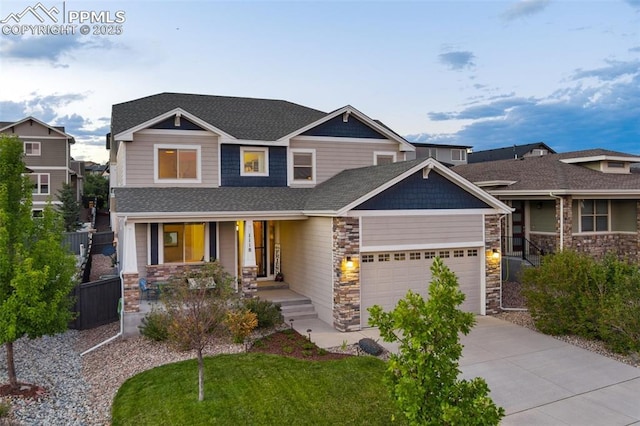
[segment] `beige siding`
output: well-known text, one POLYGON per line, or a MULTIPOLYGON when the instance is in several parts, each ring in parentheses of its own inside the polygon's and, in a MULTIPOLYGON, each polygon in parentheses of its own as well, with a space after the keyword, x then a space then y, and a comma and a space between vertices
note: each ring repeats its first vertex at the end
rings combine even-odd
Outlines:
POLYGON ((530 201, 530 232, 556 232, 556 215, 555 200, 550 200, 548 201, 530 201))
POLYGON ((145 266, 149 263, 147 255, 148 251, 147 235, 148 225, 146 224, 135 224, 136 252, 137 267, 139 272, 142 276, 146 276, 146 270, 145 266))
POLYGON ((374 152, 379 151, 383 151, 396 152, 396 160, 400 161, 404 160, 404 153, 399 151, 400 145, 396 142, 391 141, 385 142, 361 142, 345 141, 337 142, 322 140, 297 140, 293 139, 289 147, 294 148, 316 149, 316 183, 318 184, 330 178, 343 170, 374 165, 374 152))
POLYGON ((362 230, 361 245, 363 250, 372 247, 404 247, 437 244, 448 244, 478 242, 483 241, 483 217, 479 215, 456 215, 452 216, 422 216, 362 217, 362 230))
POLYGON ((625 232, 637 232, 637 216, 638 214, 636 200, 611 200, 611 221, 612 231, 625 232))
MULTIPOLYGON (((31 124, 27 121, 14 127, 14 131, 13 135, 19 136, 22 141, 36 142, 40 142, 41 152, 41 156, 24 156, 25 163, 29 166, 55 166, 66 167, 68 159, 67 140, 58 133, 52 131, 47 127, 41 125, 35 122, 31 124)), ((6 133, 10 135, 12 134, 9 129, 6 133)))
POLYGON ((58 191, 62 189, 62 184, 66 182, 67 174, 66 170, 34 170, 34 175, 35 173, 44 174, 49 174, 49 195, 33 195, 33 202, 38 204, 45 203, 50 197, 53 202, 58 201, 58 191))
POLYGON ((330 218, 311 218, 307 220, 280 222, 281 265, 285 280, 290 286, 291 290, 309 297, 312 301, 320 319, 330 324, 333 324, 332 300, 332 227, 330 218))
POLYGON ((218 238, 219 244, 218 257, 221 265, 223 266, 224 270, 233 276, 237 276, 238 272, 237 267, 237 259, 235 222, 219 222, 218 233, 218 238))
POLYGON ((216 136, 194 135, 180 135, 174 136, 167 134, 135 134, 133 142, 126 143, 126 186, 164 186, 160 183, 154 185, 154 144, 168 144, 178 147, 186 145, 196 145, 201 147, 201 183, 177 184, 172 182, 169 186, 218 186, 218 142, 216 136))

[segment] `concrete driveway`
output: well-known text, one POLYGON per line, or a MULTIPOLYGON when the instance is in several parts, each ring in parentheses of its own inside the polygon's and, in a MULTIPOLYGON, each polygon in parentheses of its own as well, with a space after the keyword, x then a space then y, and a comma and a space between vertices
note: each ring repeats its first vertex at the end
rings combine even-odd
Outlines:
MULTIPOLYGON (((477 323, 469 335, 462 338, 464 349, 460 364, 464 378, 484 377, 491 390, 491 396, 496 403, 505 408, 506 416, 503 420, 502 425, 640 425, 640 368, 633 367, 502 320, 492 317, 477 317, 477 323)), ((338 346, 344 342, 353 343, 364 337, 379 338, 378 329, 369 329, 359 332, 341 333, 319 320, 299 320, 293 327, 304 334, 310 328, 312 340, 322 347, 338 346)), ((380 340, 389 350, 397 350, 397 345, 386 344, 380 340)))

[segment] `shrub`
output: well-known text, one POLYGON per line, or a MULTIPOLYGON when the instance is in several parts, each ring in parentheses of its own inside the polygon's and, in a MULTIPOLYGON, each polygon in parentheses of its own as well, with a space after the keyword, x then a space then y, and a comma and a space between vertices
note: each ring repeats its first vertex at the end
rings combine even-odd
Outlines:
POLYGON ((168 339, 168 331, 170 320, 168 313, 154 308, 142 319, 142 323, 139 327, 141 334, 147 338, 156 341, 164 341, 168 339))
POLYGON ((258 328, 265 328, 274 326, 282 323, 282 319, 280 305, 269 301, 253 298, 244 300, 244 307, 257 315, 258 328))
POLYGON ((257 325, 258 323, 256 314, 247 310, 241 310, 237 311, 232 311, 228 312, 225 321, 225 323, 229 329, 233 337, 234 343, 243 343, 245 339, 257 325))
POLYGON ((9 404, 2 401, 0 401, 0 419, 8 417, 10 412, 10 406, 9 404))

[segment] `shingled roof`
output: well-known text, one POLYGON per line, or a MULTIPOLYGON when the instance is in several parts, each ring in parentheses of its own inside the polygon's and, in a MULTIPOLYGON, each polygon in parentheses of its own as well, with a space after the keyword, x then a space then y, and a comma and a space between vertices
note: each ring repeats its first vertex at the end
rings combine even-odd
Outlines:
POLYGON ((307 125, 326 116, 327 113, 290 102, 281 100, 174 93, 162 93, 114 105, 112 106, 112 134, 117 135, 170 111, 179 108, 192 114, 213 126, 239 139, 274 141, 307 125))
POLYGON ((467 159, 467 163, 473 163, 521 158, 534 149, 546 149, 550 154, 554 154, 556 152, 543 142, 534 143, 521 145, 515 145, 508 147, 477 151, 468 154, 467 159))
POLYGON ((622 157, 627 158, 631 161, 638 161, 638 157, 629 154, 600 149, 587 150, 540 156, 478 163, 454 166, 453 170, 471 182, 515 182, 509 185, 498 185, 493 190, 524 191, 570 191, 637 190, 640 194, 640 174, 619 174, 605 173, 587 168, 579 164, 568 164, 560 160, 605 156, 610 157, 622 157))

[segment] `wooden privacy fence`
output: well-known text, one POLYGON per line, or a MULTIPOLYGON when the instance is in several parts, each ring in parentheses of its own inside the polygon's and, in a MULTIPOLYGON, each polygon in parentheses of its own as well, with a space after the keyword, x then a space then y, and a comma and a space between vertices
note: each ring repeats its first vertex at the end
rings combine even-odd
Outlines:
POLYGON ((118 307, 121 296, 121 286, 120 277, 113 277, 105 279, 81 284, 76 287, 73 293, 75 300, 73 311, 77 313, 78 317, 70 324, 70 328, 84 330, 96 327, 119 320, 118 307))
POLYGON ((107 231, 103 232, 95 232, 92 236, 91 254, 103 254, 103 250, 105 246, 113 246, 114 235, 113 231, 107 231))

